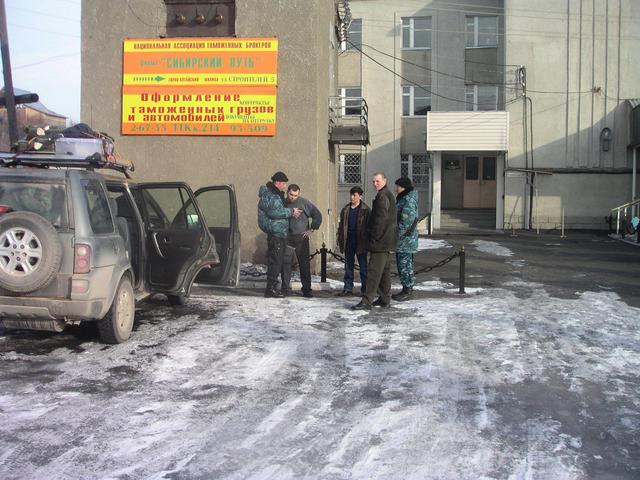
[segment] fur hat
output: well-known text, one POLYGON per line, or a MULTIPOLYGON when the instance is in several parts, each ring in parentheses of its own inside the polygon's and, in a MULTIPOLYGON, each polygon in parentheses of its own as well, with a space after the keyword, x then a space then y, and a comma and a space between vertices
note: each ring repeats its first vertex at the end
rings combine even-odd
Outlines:
POLYGON ((282 172, 282 171, 278 171, 272 175, 271 180, 271 181, 276 182, 288 182, 288 178, 285 173, 282 172))
POLYGON ((405 189, 411 188, 413 187, 412 183, 410 179, 406 177, 400 177, 402 178, 398 178, 395 182, 395 185, 397 185, 405 189))

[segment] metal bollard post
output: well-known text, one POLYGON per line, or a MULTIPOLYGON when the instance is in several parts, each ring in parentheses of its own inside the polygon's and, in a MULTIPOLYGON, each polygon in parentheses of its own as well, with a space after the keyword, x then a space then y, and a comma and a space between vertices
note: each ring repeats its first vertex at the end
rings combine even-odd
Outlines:
POLYGON ((459 253, 460 260, 459 271, 459 294, 465 294, 465 253, 464 246, 462 246, 459 253))
POLYGON ((326 283, 327 266, 327 253, 328 251, 324 242, 323 242, 322 246, 320 250, 321 258, 321 281, 322 283, 326 283))

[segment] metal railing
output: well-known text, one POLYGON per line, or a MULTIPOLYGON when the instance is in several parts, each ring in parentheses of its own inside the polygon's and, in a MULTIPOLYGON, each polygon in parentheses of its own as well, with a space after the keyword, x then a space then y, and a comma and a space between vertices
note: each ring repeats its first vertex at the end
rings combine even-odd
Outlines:
POLYGON ((368 127, 368 106, 366 100, 360 97, 333 96, 329 98, 329 121, 330 129, 335 126, 357 126, 368 127))
POLYGON ((628 224, 629 215, 628 212, 631 212, 631 217, 638 216, 638 212, 640 208, 640 198, 637 198, 630 202, 611 209, 611 216, 608 218, 611 220, 615 213, 616 223, 616 234, 620 234, 620 229, 621 225, 628 224))

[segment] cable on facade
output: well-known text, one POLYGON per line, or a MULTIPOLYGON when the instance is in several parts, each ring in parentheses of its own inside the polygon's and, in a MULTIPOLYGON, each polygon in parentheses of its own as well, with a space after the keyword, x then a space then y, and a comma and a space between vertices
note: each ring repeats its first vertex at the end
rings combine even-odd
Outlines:
POLYGON ((397 73, 381 63, 363 51, 351 42, 347 40, 348 43, 355 49, 375 63, 391 73, 396 76, 417 87, 433 96, 439 97, 448 100, 459 103, 478 106, 495 106, 492 104, 482 104, 475 102, 470 102, 463 100, 456 99, 449 97, 436 93, 429 89, 416 83, 397 73))
MULTIPOLYGON (((421 65, 412 62, 395 56, 382 51, 370 45, 362 43, 360 45, 371 49, 381 54, 398 61, 429 71, 445 76, 458 79, 463 80, 468 83, 476 85, 486 85, 509 86, 518 85, 517 83, 491 82, 473 81, 457 75, 443 72, 421 65)), ((520 66, 512 65, 514 67, 518 67, 520 66)))

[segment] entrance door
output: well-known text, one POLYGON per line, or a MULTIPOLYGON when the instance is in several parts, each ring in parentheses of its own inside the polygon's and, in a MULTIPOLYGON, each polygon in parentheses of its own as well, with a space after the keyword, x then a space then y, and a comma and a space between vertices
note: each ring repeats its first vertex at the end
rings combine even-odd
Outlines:
POLYGON ((464 208, 474 208, 485 209, 496 208, 496 157, 490 157, 470 156, 465 158, 465 174, 463 200, 463 204, 464 208))

